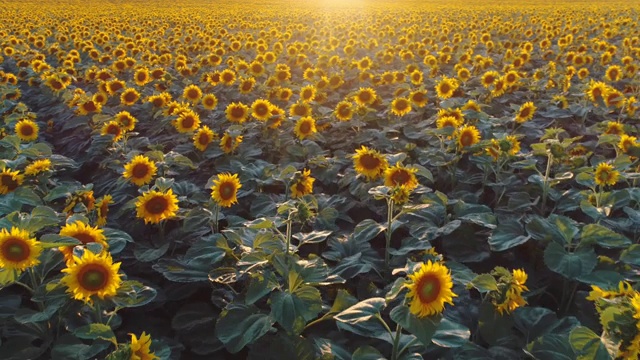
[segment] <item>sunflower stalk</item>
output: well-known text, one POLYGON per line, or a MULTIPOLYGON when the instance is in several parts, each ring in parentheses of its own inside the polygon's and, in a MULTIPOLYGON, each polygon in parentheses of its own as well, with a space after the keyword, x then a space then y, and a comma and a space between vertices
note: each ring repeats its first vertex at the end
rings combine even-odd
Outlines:
MULTIPOLYGON (((391 360, 397 360, 401 354, 399 350, 399 346, 400 338, 402 332, 402 328, 400 324, 397 324, 396 328, 396 332, 393 344, 392 352, 391 356, 391 360)), ((406 345, 403 349, 403 351, 406 347, 406 345)))
POLYGON ((542 205, 542 212, 544 213, 545 211, 549 188, 549 178, 552 164, 553 160, 553 155, 549 150, 546 168, 543 180, 543 184, 542 205))
POLYGON ((389 197, 387 200, 387 228, 385 234, 386 241, 385 246, 385 267, 387 278, 390 274, 390 255, 389 251, 391 244, 392 229, 392 225, 394 220, 393 214, 394 210, 394 203, 393 199, 389 197))
POLYGON ((220 205, 216 203, 214 214, 214 233, 219 233, 219 224, 218 226, 219 215, 220 205))

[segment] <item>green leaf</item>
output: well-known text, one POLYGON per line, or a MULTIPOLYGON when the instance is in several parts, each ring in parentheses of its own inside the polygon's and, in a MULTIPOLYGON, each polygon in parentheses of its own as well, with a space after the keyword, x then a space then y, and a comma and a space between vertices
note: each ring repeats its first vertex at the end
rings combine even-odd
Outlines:
POLYGON ((597 244, 606 248, 625 248, 632 243, 630 239, 607 228, 601 225, 595 224, 588 224, 583 227, 581 236, 582 242, 586 242, 586 244, 597 244))
POLYGON ((208 323, 212 324, 216 321, 217 317, 211 305, 203 302, 191 302, 184 305, 176 314, 171 321, 171 327, 176 330, 182 331, 189 330, 208 323))
POLYGON ((336 321, 351 324, 353 324, 371 319, 374 315, 379 314, 382 309, 386 306, 386 302, 384 298, 369 298, 354 305, 343 311, 334 317, 336 321))
POLYGON ((269 270, 264 272, 255 272, 250 274, 250 281, 246 291, 245 300, 245 304, 250 305, 261 299, 263 297, 279 286, 277 280, 273 274, 269 270))
POLYGON ((61 236, 57 234, 45 234, 40 237, 40 246, 45 249, 52 248, 56 248, 62 246, 73 246, 81 244, 81 242, 75 238, 71 237, 61 236))
POLYGON ((525 352, 536 359, 555 360, 575 360, 576 356, 569 342, 567 335, 547 334, 536 339, 528 344, 525 352))
POLYGON ((633 265, 640 266, 640 244, 633 244, 626 249, 621 252, 620 257, 620 261, 624 262, 624 263, 633 265))
POLYGON ((88 325, 82 326, 74 330, 73 333, 77 338, 84 339, 92 340, 101 339, 106 340, 112 342, 116 341, 115 335, 110 327, 106 325, 99 323, 94 323, 88 325))
POLYGON ((500 221, 495 230, 493 231, 488 240, 489 245, 492 251, 504 251, 522 244, 528 241, 531 237, 524 234, 524 230, 522 224, 516 219, 512 218, 500 221))
POLYGON ((104 234, 107 239, 107 243, 109 244, 109 251, 113 254, 117 254, 121 252, 125 247, 127 243, 132 243, 134 242, 131 236, 127 233, 121 230, 110 228, 104 228, 104 234))
POLYGON ((441 316, 424 317, 420 318, 410 312, 409 307, 402 305, 398 305, 389 313, 392 320, 399 324, 405 329, 416 337, 425 347, 430 344, 441 320, 441 316))
POLYGON ((444 317, 438 326, 438 327, 432 339, 433 343, 441 347, 452 348, 457 348, 463 346, 470 339, 470 330, 466 326, 452 321, 444 317))
POLYGON ((248 345, 254 342, 271 330, 273 322, 270 316, 259 312, 257 308, 253 306, 241 305, 231 305, 228 309, 224 311, 216 324, 216 334, 218 338, 225 346, 228 351, 234 354, 238 352, 248 345))
POLYGON ((571 331, 569 339, 572 347, 576 353, 578 360, 589 360, 596 359, 601 360, 612 359, 612 357, 607 350, 607 349, 601 338, 588 328, 583 326, 578 326, 571 331))
POLYGON ((544 260, 546 265, 553 271, 562 275, 567 278, 572 279, 591 273, 597 264, 597 256, 593 249, 580 248, 573 253, 567 252, 564 247, 556 243, 550 243, 544 251, 544 260))
POLYGON ((122 284, 117 293, 112 299, 115 305, 125 308, 137 307, 145 305, 154 300, 157 294, 157 291, 151 287, 145 286, 141 282, 130 280, 125 280, 122 284))
POLYGON ((386 358, 375 348, 369 345, 365 345, 355 350, 352 356, 351 360, 386 360, 386 358))
POLYGON ((332 231, 326 230, 324 231, 315 231, 308 233, 299 233, 293 234, 293 238, 297 239, 299 242, 298 246, 302 246, 304 244, 310 244, 319 243, 325 241, 332 231))
POLYGON ((322 299, 319 290, 311 286, 301 286, 292 293, 286 292, 276 292, 271 295, 271 316, 287 331, 294 334, 300 334, 307 322, 315 318, 322 309, 322 299))
POLYGON ((357 242, 367 242, 375 237, 382 232, 386 230, 386 226, 380 224, 371 219, 365 219, 356 226, 354 230, 353 237, 357 242))
POLYGON ((49 207, 45 206, 38 206, 31 211, 28 222, 23 226, 24 229, 32 233, 36 232, 47 226, 58 226, 59 220, 55 211, 49 207))
POLYGON ((352 306, 357 303, 357 299, 350 294, 347 290, 343 289, 338 289, 338 291, 332 306, 328 313, 338 313, 352 306))
POLYGON ((535 239, 541 241, 553 241, 561 245, 567 244, 571 242, 574 236, 578 233, 578 229, 574 221, 567 217, 556 215, 552 215, 547 219, 536 216, 526 225, 526 229, 530 236, 535 239))
POLYGON ((130 346, 130 344, 121 345, 123 344, 121 344, 116 350, 109 354, 105 357, 105 360, 130 360, 132 353, 130 346))
POLYGON ((496 279, 492 275, 488 274, 480 274, 473 279, 469 285, 471 285, 479 291, 479 292, 484 293, 491 291, 498 290, 496 279))

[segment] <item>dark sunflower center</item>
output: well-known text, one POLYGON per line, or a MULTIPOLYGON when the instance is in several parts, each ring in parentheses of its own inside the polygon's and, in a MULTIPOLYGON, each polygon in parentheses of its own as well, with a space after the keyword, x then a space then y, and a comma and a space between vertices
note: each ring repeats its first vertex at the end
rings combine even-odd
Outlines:
POLYGON ((219 191, 220 197, 224 200, 230 200, 235 194, 235 188, 234 184, 227 182, 224 183, 219 186, 219 191))
POLYGON ((189 128, 193 127, 195 123, 195 119, 191 116, 187 116, 183 118, 182 122, 182 126, 185 128, 189 128))
POLYGON ((10 238, 3 243, 2 251, 3 257, 13 262, 20 262, 25 260, 29 257, 30 253, 30 249, 27 243, 20 239, 16 238, 10 238))
POLYGON ((168 200, 161 196, 156 196, 147 201, 145 205, 145 209, 150 213, 154 215, 160 214, 167 210, 169 205, 168 200))
POLYGON ((462 132, 460 139, 460 143, 464 146, 468 146, 472 145, 473 141, 473 135, 469 132, 464 132, 463 134, 462 132))
POLYGON ((240 107, 233 107, 231 111, 231 114, 232 118, 236 119, 240 119, 244 118, 245 114, 244 109, 243 109, 240 107))
POLYGON ((396 103, 396 109, 400 111, 406 110, 408 107, 408 103, 406 101, 402 100, 401 100, 397 102, 396 103))
POLYGON ((369 102, 371 99, 371 94, 368 92, 361 92, 358 96, 361 101, 364 102, 369 102))
POLYGON ((125 101, 130 102, 132 102, 136 100, 137 99, 137 95, 133 92, 127 92, 124 97, 125 101))
POLYGON ((89 101, 84 104, 84 109, 87 111, 91 112, 96 110, 96 107, 93 101, 89 101))
POLYGON ((205 105, 211 107, 215 104, 215 102, 213 98, 206 98, 204 101, 205 105))
POLYGON ((597 98, 601 96, 602 94, 602 93, 601 89, 597 88, 595 88, 592 90, 592 94, 594 98, 597 98))
POLYGON ((138 81, 140 81, 141 82, 146 80, 146 73, 139 73, 137 76, 138 81))
POLYGON ((132 174, 134 178, 142 178, 146 176, 149 172, 150 170, 147 164, 139 163, 134 166, 132 170, 132 174))
POLYGON ((306 107, 299 105, 300 106, 296 106, 294 110, 295 115, 302 116, 306 115, 306 107))
POLYGON ((442 83, 440 86, 440 91, 445 94, 449 92, 451 88, 450 87, 448 83, 442 83))
POLYGON ((360 159, 360 163, 362 167, 368 170, 372 170, 377 169, 380 165, 381 162, 379 158, 373 155, 369 154, 364 154, 360 159))
POLYGON ((494 82, 494 77, 492 76, 489 76, 485 77, 485 82, 486 84, 490 84, 494 82))
POLYGON ((339 110, 339 114, 342 116, 349 116, 351 112, 351 110, 349 106, 341 106, 339 110))
POLYGON ((203 145, 205 145, 209 144, 211 140, 210 139, 208 134, 206 133, 201 133, 198 138, 198 142, 203 145))
POLYGON ((305 99, 308 99, 312 97, 313 93, 313 92, 309 90, 305 90, 303 93, 303 96, 301 96, 305 99))
POLYGON ((311 125, 308 121, 304 121, 300 126, 300 131, 302 134, 306 134, 310 132, 311 130, 311 125))
POLYGON ((115 125, 110 125, 107 129, 107 133, 116 136, 120 134, 120 130, 119 126, 115 125))
POLYGON ((10 175, 2 175, 1 179, 0 180, 2 184, 2 185, 6 186, 9 190, 12 190, 18 187, 18 182, 10 175))
POLYGON ((520 117, 524 118, 528 117, 530 113, 530 109, 529 108, 525 108, 520 111, 520 117))
POLYGON ((103 289, 106 285, 109 279, 109 274, 107 269, 100 265, 96 264, 90 264, 84 266, 80 271, 78 275, 78 281, 81 286, 85 289, 91 291, 97 291, 103 289))
POLYGON ((223 74, 223 81, 225 82, 229 82, 233 81, 233 75, 229 74, 225 74, 224 76, 223 74))
POLYGON ((87 244, 89 243, 96 242, 96 240, 91 234, 87 233, 84 233, 80 232, 82 233, 77 233, 72 236, 83 244, 87 244))
POLYGON ((242 84, 242 89, 243 91, 247 91, 251 90, 252 86, 252 84, 248 82, 246 82, 242 84))
POLYGON ((402 185, 407 183, 410 181, 410 177, 409 173, 405 170, 397 170, 392 174, 391 178, 392 182, 396 185, 402 185))
POLYGON ((20 130, 23 136, 29 136, 33 134, 34 132, 34 131, 33 127, 29 124, 24 124, 21 128, 20 130))
POLYGON ((413 100, 418 103, 423 101, 424 99, 424 95, 421 93, 417 93, 413 95, 413 100))
POLYGON ((264 115, 268 114, 269 110, 268 106, 265 104, 258 104, 255 109, 256 114, 260 116, 264 116, 264 115))
POLYGON ((439 279, 434 275, 427 275, 420 279, 417 285, 417 292, 421 303, 426 304, 432 303, 434 301, 439 297, 441 290, 442 285, 439 279))
POLYGON ((62 83, 56 80, 52 80, 51 84, 52 88, 53 88, 57 90, 61 89, 63 87, 62 83))
POLYGON ((193 89, 190 89, 188 92, 187 97, 190 99, 194 99, 198 98, 199 94, 198 94, 197 90, 193 89))

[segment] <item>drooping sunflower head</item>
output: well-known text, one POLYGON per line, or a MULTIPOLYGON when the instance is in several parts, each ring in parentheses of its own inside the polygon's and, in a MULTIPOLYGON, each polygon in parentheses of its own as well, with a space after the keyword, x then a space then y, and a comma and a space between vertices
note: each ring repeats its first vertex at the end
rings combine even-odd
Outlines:
POLYGON ((367 148, 366 146, 362 146, 361 148, 356 150, 356 152, 353 156, 354 167, 357 173, 363 175, 369 180, 374 180, 381 176, 388 167, 389 165, 387 159, 376 150, 367 148))
POLYGON ((67 287, 67 292, 71 294, 74 299, 80 300, 86 303, 93 303, 92 296, 96 295, 101 299, 116 295, 122 283, 121 275, 118 272, 120 267, 120 263, 114 263, 110 254, 105 251, 98 255, 92 253, 91 251, 85 250, 81 258, 73 256, 73 261, 68 262, 66 268, 61 271, 65 274, 60 282, 67 287))
POLYGON ((399 163, 392 167, 388 167, 384 172, 384 185, 390 187, 402 186, 406 186, 409 190, 413 190, 418 186, 418 182, 416 177, 417 169, 412 167, 407 167, 403 166, 399 163))
POLYGON ((273 105, 270 112, 270 116, 266 123, 269 128, 274 129, 279 128, 282 123, 284 119, 285 115, 285 110, 273 105))
POLYGON ((33 121, 28 119, 24 119, 17 122, 15 126, 15 132, 18 137, 23 141, 27 142, 34 141, 38 138, 38 134, 39 128, 37 124, 33 121))
POLYGON ((157 171, 157 165, 147 157, 143 155, 137 155, 128 163, 124 167, 123 177, 138 186, 142 186, 151 182, 157 171))
MULTIPOLYGON (((106 241, 106 237, 103 230, 80 221, 78 221, 67 224, 61 228, 59 235, 64 236, 72 237, 78 240, 84 245, 91 243, 97 243, 103 246, 104 249, 108 249, 108 244, 106 241)), ((74 246, 64 246, 59 248, 65 257, 65 261, 71 261, 73 258, 73 252, 74 246)))
POLYGON ((13 227, 8 231, 5 229, 0 230, 0 268, 8 270, 16 270, 23 271, 39 264, 39 258, 42 248, 35 238, 31 237, 28 231, 13 227))
POLYGON ((271 115, 270 109, 273 105, 267 100, 263 99, 257 99, 251 104, 252 116, 259 121, 266 121, 271 115))
POLYGON ((353 106, 351 102, 346 100, 338 103, 334 111, 334 114, 338 120, 343 121, 348 121, 353 117, 354 111, 353 106))
POLYGON ((618 108, 622 107, 625 103, 625 97, 623 93, 615 89, 608 89, 604 97, 604 102, 607 107, 613 107, 618 108))
POLYGON ((309 169, 305 169, 301 172, 297 172, 290 186, 291 190, 291 197, 295 199, 311 193, 313 192, 313 183, 315 182, 315 178, 311 177, 309 169))
POLYGON ((586 96, 593 102, 591 103, 597 104, 598 100, 603 100, 605 96, 608 91, 608 85, 602 82, 596 82, 592 80, 589 85, 586 91, 586 96))
POLYGON ((205 151, 210 143, 217 138, 217 134, 214 133, 209 127, 205 125, 200 128, 195 134, 193 138, 194 145, 197 149, 201 151, 205 151))
POLYGON ((177 119, 173 123, 173 124, 177 131, 181 133, 189 133, 194 131, 199 128, 200 124, 200 118, 198 114, 194 111, 189 109, 181 112, 177 119))
POLYGON ((105 195, 95 203, 95 208, 97 213, 96 226, 100 227, 106 225, 107 221, 107 217, 110 204, 113 204, 113 199, 111 195, 105 195))
POLYGON ((408 114, 411 110, 411 103, 408 98, 400 97, 395 99, 394 99, 391 104, 391 111, 394 115, 398 116, 402 116, 408 114))
POLYGON ((294 130, 295 135, 301 140, 302 140, 312 135, 317 132, 316 123, 314 118, 309 116, 307 117, 301 117, 296 123, 294 130))
POLYGON ((457 90, 459 86, 458 82, 454 79, 449 78, 445 77, 439 81, 436 85, 435 89, 438 97, 442 99, 446 99, 451 98, 456 90, 457 90))
POLYGON ((112 135, 114 136, 113 141, 119 141, 123 136, 124 132, 120 125, 117 121, 109 121, 102 126, 101 131, 101 135, 103 136, 112 135))
POLYGON ((201 99, 203 94, 201 89, 196 85, 195 84, 191 84, 191 85, 186 86, 183 91, 183 98, 189 102, 196 104, 201 99))
POLYGON ((49 171, 51 168, 51 163, 50 159, 38 159, 40 160, 36 160, 32 163, 26 166, 24 171, 25 175, 29 176, 33 176, 43 172, 49 171))
POLYGON ((0 194, 5 195, 13 191, 18 188, 22 184, 24 180, 24 176, 18 171, 12 171, 8 168, 4 168, 0 174, 0 194))
POLYGON ((471 125, 465 125, 457 131, 457 142, 460 148, 463 148, 471 146, 479 142, 480 140, 480 132, 475 126, 471 125))
POLYGON ((233 102, 235 103, 230 103, 227 107, 225 111, 226 117, 228 121, 238 123, 242 123, 246 121, 248 117, 249 113, 249 107, 242 103, 237 103, 233 102))
POLYGON ((450 272, 448 268, 440 263, 428 261, 427 263, 423 263, 419 270, 408 276, 409 279, 405 285, 409 290, 407 297, 410 301, 410 312, 419 317, 433 316, 443 312, 445 303, 453 304, 453 297, 457 296, 452 290, 453 284, 450 272))
POLYGON ((130 360, 152 360, 159 359, 155 354, 151 352, 150 348, 151 344, 151 339, 150 335, 143 332, 139 339, 133 334, 129 334, 131 337, 131 346, 130 344, 131 355, 130 360))
POLYGON ((536 108, 533 102, 527 102, 521 106, 515 118, 515 122, 521 123, 525 122, 531 119, 533 116, 536 110, 536 108))
POLYGON ((224 207, 229 207, 236 203, 237 203, 237 192, 242 187, 237 174, 222 173, 218 175, 216 179, 213 181, 212 192, 211 196, 218 205, 224 207))
POLYGON ((620 172, 614 169, 613 165, 603 162, 602 162, 596 167, 595 175, 594 179, 596 184, 602 186, 608 185, 613 186, 618 182, 620 176, 620 172))
POLYGON ((172 188, 164 192, 152 190, 146 192, 137 198, 136 205, 138 218, 144 219, 145 223, 158 223, 163 220, 171 218, 175 216, 179 210, 177 197, 173 193, 172 188))

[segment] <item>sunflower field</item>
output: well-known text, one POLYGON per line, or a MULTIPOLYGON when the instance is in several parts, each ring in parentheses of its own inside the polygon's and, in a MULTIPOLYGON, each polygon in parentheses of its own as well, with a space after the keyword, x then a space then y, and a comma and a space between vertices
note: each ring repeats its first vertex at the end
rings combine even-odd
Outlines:
POLYGON ((335 359, 339 360, 496 359, 639 359, 640 348, 640 140, 640 1, 603 2, 571 0, 500 1, 388 0, 237 0, 218 2, 204 0, 6 1, 0 7, 0 334, 0 359, 138 359, 335 359))

